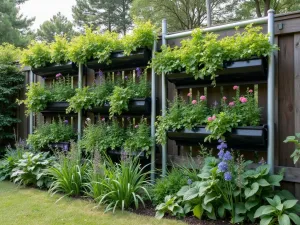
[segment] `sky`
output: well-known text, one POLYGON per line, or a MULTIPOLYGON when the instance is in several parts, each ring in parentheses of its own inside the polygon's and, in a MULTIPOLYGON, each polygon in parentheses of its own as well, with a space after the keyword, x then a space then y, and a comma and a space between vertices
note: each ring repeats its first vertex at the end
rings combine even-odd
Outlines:
POLYGON ((70 20, 72 20, 72 6, 76 4, 76 0, 28 0, 28 1, 21 5, 20 8, 22 14, 29 17, 35 17, 36 19, 34 23, 32 28, 36 30, 43 22, 50 19, 54 15, 60 12, 70 20))

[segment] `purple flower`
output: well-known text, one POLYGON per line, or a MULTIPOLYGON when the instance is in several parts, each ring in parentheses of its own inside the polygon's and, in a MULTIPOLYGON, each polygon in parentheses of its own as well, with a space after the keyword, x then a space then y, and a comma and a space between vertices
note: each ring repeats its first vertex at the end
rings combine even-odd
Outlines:
POLYGON ((42 79, 45 80, 47 78, 43 76, 42 79))
POLYGON ((223 159, 224 154, 224 150, 220 150, 218 154, 219 158, 219 159, 223 159))
POLYGON ((218 102, 216 100, 213 104, 213 106, 217 107, 218 106, 218 102))
POLYGON ((95 74, 98 74, 98 76, 103 76, 103 72, 99 69, 99 71, 95 74))
POLYGON ((226 172, 225 174, 224 172, 224 179, 227 181, 231 181, 232 180, 232 176, 230 172, 226 172))
POLYGON ((127 80, 128 78, 128 76, 123 77, 127 80))
POLYGON ((118 71, 117 74, 118 76, 121 75, 120 71, 118 71))
POLYGON ((227 150, 223 156, 223 160, 226 161, 232 160, 232 156, 230 152, 228 151, 227 150))
POLYGON ((59 74, 56 74, 56 77, 57 79, 63 75, 61 73, 57 73, 59 74))
POLYGON ((261 165, 267 164, 266 163, 263 157, 262 157, 260 161, 257 163, 261 165))
POLYGON ((225 162, 220 162, 218 165, 218 170, 221 172, 227 172, 228 168, 228 164, 225 162))
POLYGON ((188 185, 190 185, 194 182, 190 179, 188 179, 187 182, 188 185))
POLYGON ((105 121, 105 118, 102 118, 102 121, 105 121))
POLYGON ((68 124, 69 121, 68 120, 64 120, 64 123, 67 124, 68 124))
POLYGON ((137 77, 139 77, 140 76, 142 72, 140 68, 138 66, 136 69, 137 77))
POLYGON ((227 145, 223 140, 217 147, 218 150, 227 149, 227 145))
POLYGON ((67 145, 66 143, 63 147, 64 152, 65 151, 68 151, 69 149, 68 143, 67 145))

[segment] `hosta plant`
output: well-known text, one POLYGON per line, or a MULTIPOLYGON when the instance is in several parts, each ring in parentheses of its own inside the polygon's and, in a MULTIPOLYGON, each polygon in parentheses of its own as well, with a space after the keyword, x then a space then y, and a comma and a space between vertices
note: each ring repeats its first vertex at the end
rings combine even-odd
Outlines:
POLYGON ((45 187, 49 188, 52 180, 47 173, 47 171, 48 167, 52 166, 55 161, 55 157, 49 157, 49 153, 47 152, 43 153, 41 152, 39 153, 25 152, 19 160, 15 163, 15 167, 12 171, 11 178, 16 183, 23 185, 35 185, 39 187, 40 188, 45 187))
POLYGON ((295 199, 282 201, 280 197, 276 194, 273 199, 269 198, 265 198, 269 204, 261 206, 257 209, 255 213, 254 218, 260 218, 260 224, 263 225, 271 225, 275 224, 284 225, 292 225, 291 221, 296 225, 300 224, 300 217, 296 214, 299 214, 300 212, 299 208, 296 207, 298 200, 295 199))

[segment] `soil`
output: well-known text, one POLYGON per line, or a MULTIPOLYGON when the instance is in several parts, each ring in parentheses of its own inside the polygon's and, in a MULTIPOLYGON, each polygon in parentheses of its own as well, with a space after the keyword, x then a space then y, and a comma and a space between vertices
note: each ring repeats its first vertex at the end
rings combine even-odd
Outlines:
MULTIPOLYGON (((190 225, 230 225, 232 224, 228 221, 224 221, 220 220, 216 221, 200 220, 193 216, 188 216, 183 219, 180 220, 190 225)), ((155 217, 155 208, 151 203, 147 202, 145 206, 147 207, 143 208, 145 207, 141 207, 137 210, 134 209, 130 210, 130 212, 142 215, 148 216, 155 217)), ((179 220, 179 219, 173 216, 166 215, 168 216, 163 217, 167 219, 179 220)), ((251 223, 251 225, 255 225, 253 224, 251 223)), ((248 224, 243 224, 246 225, 248 224)), ((249 223, 248 225, 250 225, 249 223)))

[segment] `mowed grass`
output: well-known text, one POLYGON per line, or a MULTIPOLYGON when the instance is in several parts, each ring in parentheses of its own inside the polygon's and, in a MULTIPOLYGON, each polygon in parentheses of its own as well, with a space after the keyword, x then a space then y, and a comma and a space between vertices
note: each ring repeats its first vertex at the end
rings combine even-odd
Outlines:
POLYGON ((185 223, 173 220, 158 220, 152 217, 142 216, 127 212, 123 213, 119 211, 114 214, 110 213, 104 213, 103 208, 95 208, 96 204, 92 202, 85 201, 80 199, 64 198, 57 203, 54 202, 62 196, 56 195, 51 197, 47 192, 31 188, 25 188, 19 187, 9 182, 0 182, 0 225, 94 225, 153 225, 184 225, 185 223))

